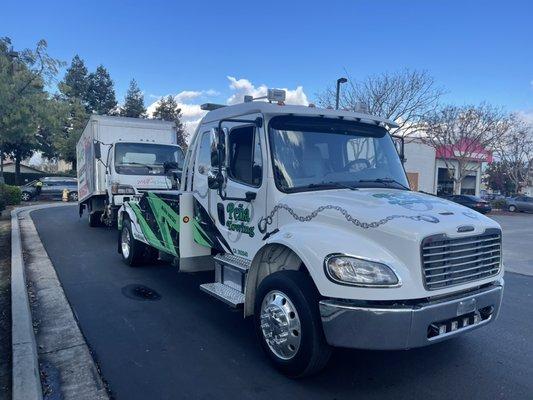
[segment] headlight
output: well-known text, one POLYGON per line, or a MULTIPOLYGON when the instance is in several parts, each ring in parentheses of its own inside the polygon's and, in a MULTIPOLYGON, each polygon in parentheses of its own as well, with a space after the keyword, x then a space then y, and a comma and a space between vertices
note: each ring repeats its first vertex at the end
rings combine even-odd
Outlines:
POLYGON ((331 255, 326 258, 325 263, 326 274, 335 282, 357 286, 379 287, 390 286, 397 286, 400 282, 397 276, 389 266, 380 263, 357 258, 349 256, 337 255, 331 255))
POLYGON ((111 187, 111 193, 115 195, 122 195, 135 194, 135 192, 134 188, 130 185, 126 185, 115 183, 113 183, 111 187))

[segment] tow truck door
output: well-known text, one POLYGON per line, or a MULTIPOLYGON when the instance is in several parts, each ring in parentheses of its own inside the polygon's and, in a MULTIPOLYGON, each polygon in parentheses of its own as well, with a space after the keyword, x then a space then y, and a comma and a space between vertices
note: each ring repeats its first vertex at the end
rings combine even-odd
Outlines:
MULTIPOLYGON (((233 254, 250 259, 252 259, 262 242, 262 236, 258 229, 259 220, 266 214, 266 163, 267 157, 266 153, 264 127, 259 127, 253 123, 241 123, 229 122, 222 125, 227 128, 226 145, 226 182, 224 191, 226 197, 222 198, 217 190, 210 190, 212 197, 209 207, 217 228, 229 245, 233 254), (250 201, 245 200, 247 194, 256 197, 250 201)), ((256 114, 241 117, 241 119, 253 121, 262 115, 256 114)))

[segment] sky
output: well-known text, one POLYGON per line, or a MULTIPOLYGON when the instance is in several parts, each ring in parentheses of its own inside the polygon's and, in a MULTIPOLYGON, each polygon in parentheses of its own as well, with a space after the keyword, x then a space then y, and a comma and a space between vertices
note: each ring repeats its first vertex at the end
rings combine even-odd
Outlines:
POLYGON ((10 36, 16 49, 31 47, 40 39, 47 39, 50 55, 68 62, 78 53, 92 72, 101 63, 108 69, 115 84, 118 101, 122 101, 130 80, 135 77, 145 95, 147 107, 164 95, 176 95, 189 128, 193 128, 202 114, 198 104, 206 102, 232 103, 240 100, 244 94, 262 94, 268 87, 288 89, 288 102, 303 104, 314 101, 317 93, 332 85, 340 75, 358 79, 374 74, 393 72, 407 68, 427 71, 446 92, 443 101, 463 105, 486 101, 523 114, 533 121, 533 1, 424 0, 278 1, 148 1, 20 1, 6 0, 0 9, 0 36, 10 36))

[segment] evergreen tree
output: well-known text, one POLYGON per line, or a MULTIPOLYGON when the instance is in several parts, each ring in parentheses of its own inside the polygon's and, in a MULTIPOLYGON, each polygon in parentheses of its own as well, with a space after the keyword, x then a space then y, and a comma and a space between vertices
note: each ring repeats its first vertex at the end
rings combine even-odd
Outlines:
POLYGON ((129 88, 125 97, 124 106, 121 108, 120 113, 121 116, 138 118, 144 118, 145 116, 146 109, 144 105, 144 96, 134 78, 130 82, 129 88))
POLYGON ((187 140, 188 134, 185 129, 185 127, 181 119, 181 110, 173 97, 170 95, 161 99, 153 114, 153 118, 168 121, 174 121, 177 137, 177 143, 185 150, 187 147, 187 140))
POLYGON ((89 74, 88 79, 87 104, 89 112, 95 113, 100 115, 111 114, 117 105, 113 82, 108 72, 103 65, 97 67, 95 72, 89 74))
POLYGON ((64 79, 59 85, 59 89, 62 94, 69 99, 74 98, 80 99, 84 104, 87 100, 88 78, 88 71, 82 59, 77 54, 72 60, 70 67, 67 70, 64 79))

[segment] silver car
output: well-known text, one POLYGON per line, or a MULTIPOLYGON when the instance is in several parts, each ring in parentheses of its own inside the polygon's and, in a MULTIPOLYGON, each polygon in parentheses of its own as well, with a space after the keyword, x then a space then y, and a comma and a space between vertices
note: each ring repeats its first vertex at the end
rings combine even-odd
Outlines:
POLYGON ((516 196, 518 197, 511 198, 507 200, 507 206, 509 211, 514 212, 533 212, 533 197, 523 196, 516 196))

